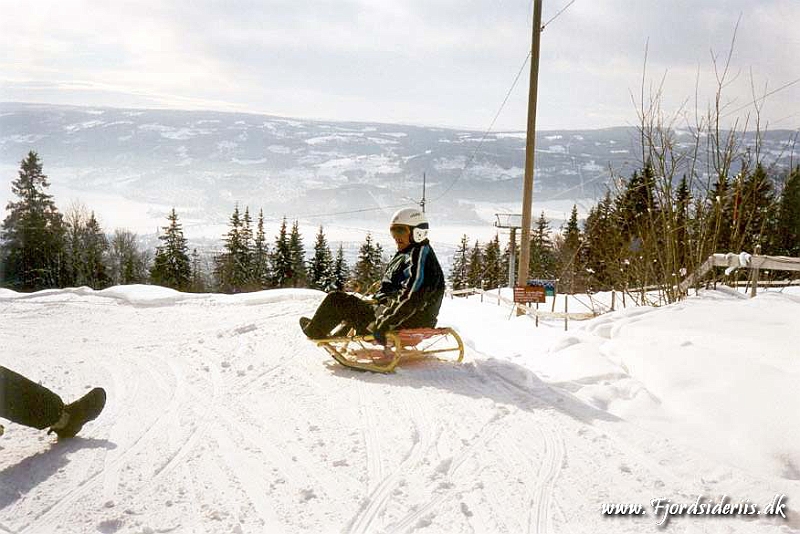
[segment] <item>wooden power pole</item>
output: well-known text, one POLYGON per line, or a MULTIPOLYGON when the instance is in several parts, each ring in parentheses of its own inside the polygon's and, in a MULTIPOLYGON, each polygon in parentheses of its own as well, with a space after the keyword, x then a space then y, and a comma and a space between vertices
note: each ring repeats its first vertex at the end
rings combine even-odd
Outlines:
POLYGON ((534 175, 534 161, 536 126, 536 109, 538 86, 538 79, 542 6, 542 0, 534 0, 531 58, 526 146, 521 231, 520 257, 518 271, 517 284, 527 285, 530 254, 530 238, 534 175))

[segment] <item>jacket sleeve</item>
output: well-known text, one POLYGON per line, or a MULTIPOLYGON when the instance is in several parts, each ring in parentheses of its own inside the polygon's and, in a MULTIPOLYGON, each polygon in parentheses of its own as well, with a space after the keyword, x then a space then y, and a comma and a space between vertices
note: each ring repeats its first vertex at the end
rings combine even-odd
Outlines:
POLYGON ((376 319, 374 331, 383 332, 396 329, 402 326, 403 322, 415 314, 420 308, 424 307, 428 286, 425 267, 431 252, 430 246, 425 244, 414 249, 411 254, 410 264, 408 268, 410 272, 402 290, 387 305, 383 311, 376 319))

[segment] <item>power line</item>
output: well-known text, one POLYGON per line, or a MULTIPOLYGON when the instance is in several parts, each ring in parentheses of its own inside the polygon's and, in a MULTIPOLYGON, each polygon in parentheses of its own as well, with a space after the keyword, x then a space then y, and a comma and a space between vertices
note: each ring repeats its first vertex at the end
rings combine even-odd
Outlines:
POLYGON ((550 19, 541 26, 540 31, 542 31, 552 22, 556 19, 570 7, 577 0, 571 0, 568 4, 559 11, 550 19))
MULTIPOLYGON (((765 94, 761 97, 758 100, 762 100, 796 84, 800 82, 800 78, 798 78, 781 86, 765 94)), ((746 104, 723 115, 722 116, 723 118, 727 117, 744 109, 752 105, 756 104, 757 100, 753 100, 753 101, 746 104)))
POLYGON ((443 193, 437 197, 432 201, 437 201, 445 196, 463 176, 465 172, 472 162, 483 143, 490 132, 508 100, 516 85, 527 63, 531 56, 531 52, 529 51, 504 99, 487 130, 484 133, 475 149, 457 177, 453 180, 443 193))
POLYGON ((379 206, 371 208, 366 208, 354 210, 335 212, 311 214, 299 215, 295 217, 298 219, 302 218, 304 219, 308 219, 325 217, 369 212, 376 211, 381 211, 389 209, 398 208, 406 206, 408 204, 394 204, 396 205, 379 206))

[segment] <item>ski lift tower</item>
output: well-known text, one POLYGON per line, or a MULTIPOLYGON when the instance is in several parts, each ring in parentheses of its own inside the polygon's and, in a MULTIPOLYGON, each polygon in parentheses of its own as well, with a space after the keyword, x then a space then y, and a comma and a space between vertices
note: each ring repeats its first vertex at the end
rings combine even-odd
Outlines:
POLYGON ((522 228, 522 214, 495 214, 497 220, 494 225, 498 228, 506 229, 510 229, 509 260, 509 269, 508 281, 510 289, 515 287, 516 241, 516 230, 522 228))

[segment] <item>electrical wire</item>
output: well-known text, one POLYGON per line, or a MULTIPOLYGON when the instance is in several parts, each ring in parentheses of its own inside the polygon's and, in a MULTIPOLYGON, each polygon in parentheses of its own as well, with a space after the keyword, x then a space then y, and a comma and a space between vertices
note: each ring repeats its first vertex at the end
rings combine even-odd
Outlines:
MULTIPOLYGON (((798 78, 781 86, 763 95, 763 96, 758 99, 762 100, 794 85, 800 82, 800 78, 798 78)), ((742 106, 722 115, 722 119, 723 118, 727 117, 744 109, 752 105, 756 104, 756 100, 753 100, 753 102, 749 102, 742 106)))
POLYGON ((441 194, 432 200, 435 202, 446 196, 449 192, 462 177, 471 164, 486 138, 493 128, 495 123, 507 102, 517 83, 527 63, 531 56, 531 52, 529 51, 503 101, 501 104, 490 125, 484 133, 475 149, 459 174, 441 194))
POLYGON ((573 5, 576 0, 571 0, 568 4, 555 14, 555 15, 542 25, 540 31, 544 31, 545 28, 556 19, 570 7, 573 5))

